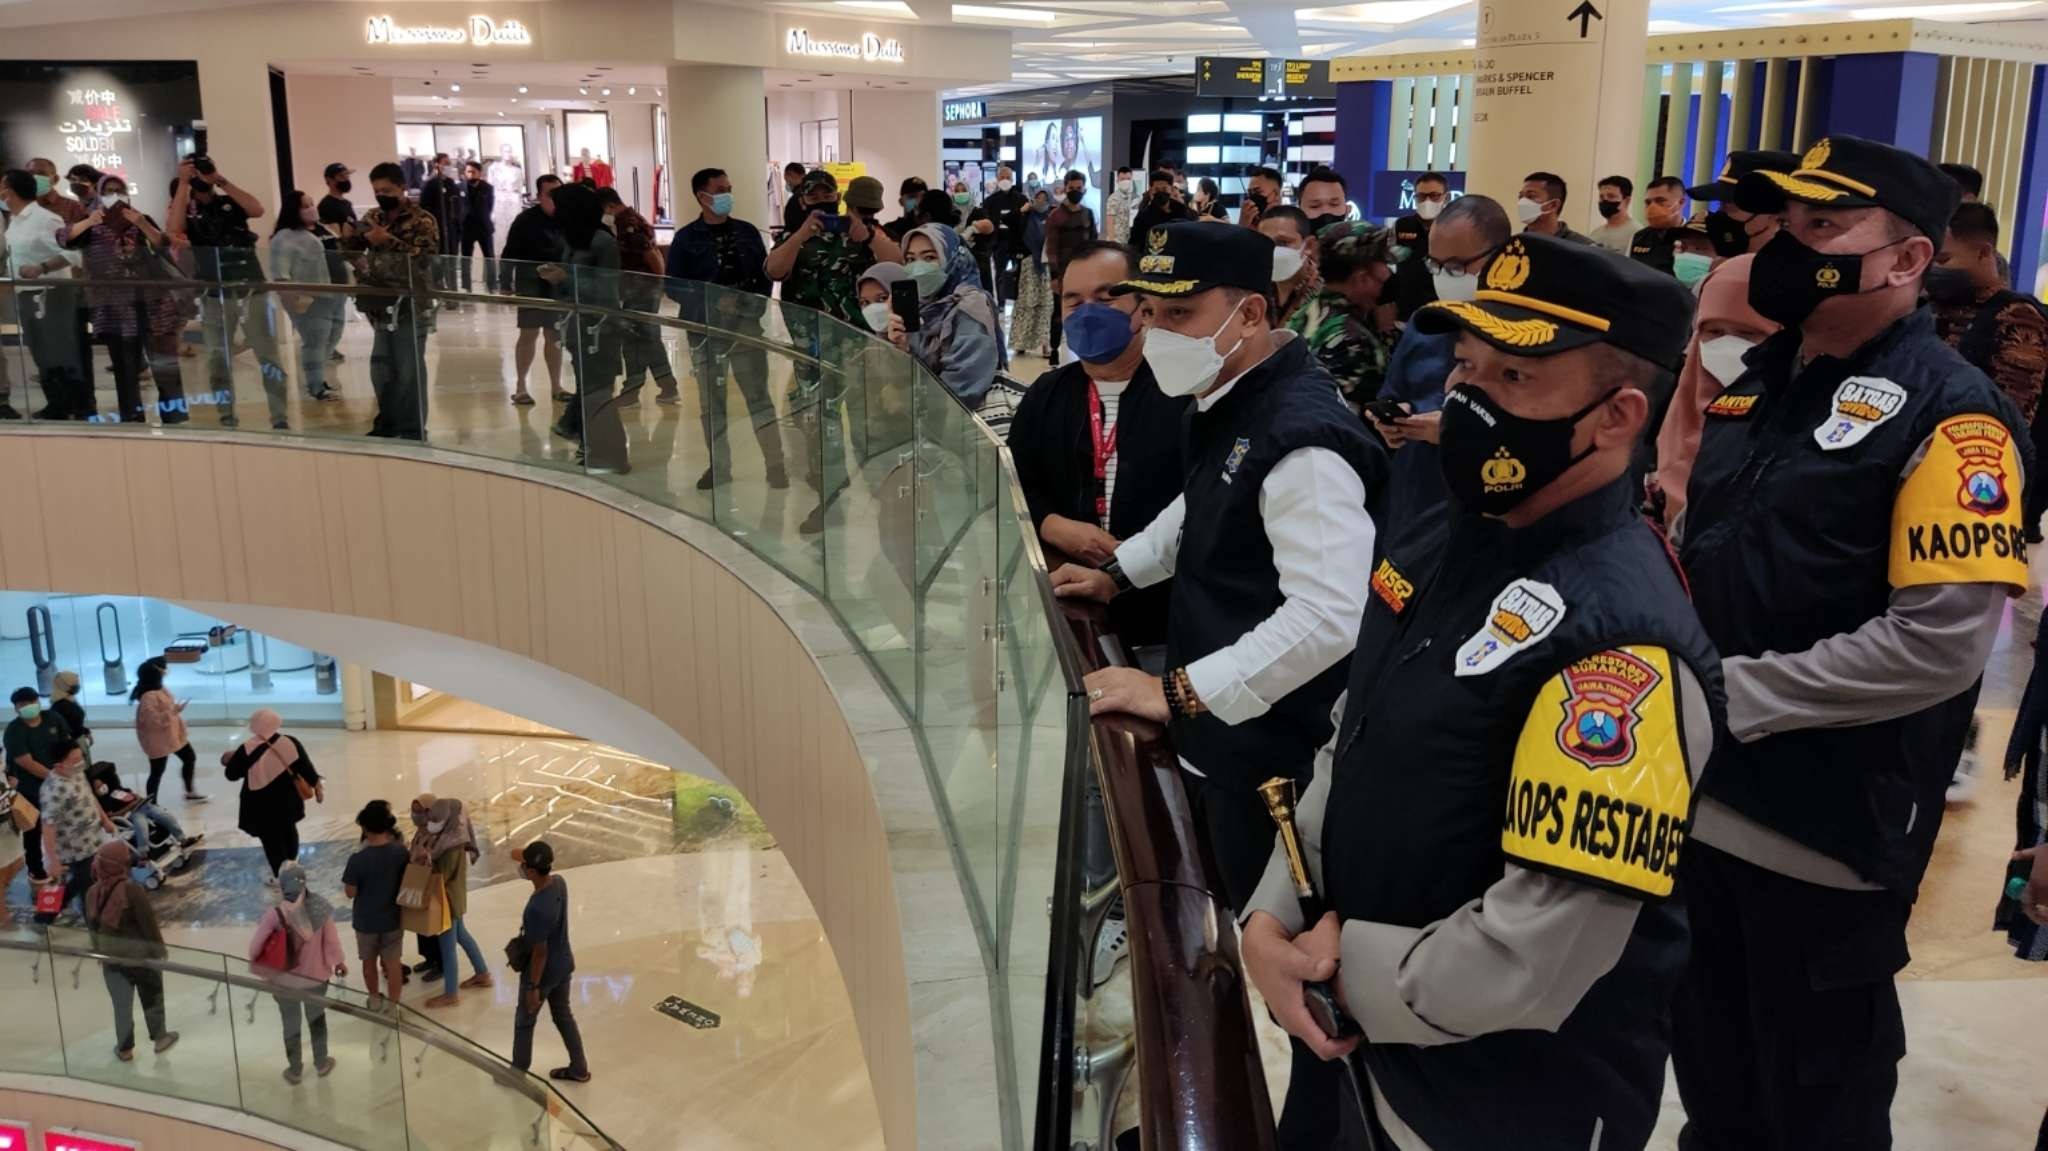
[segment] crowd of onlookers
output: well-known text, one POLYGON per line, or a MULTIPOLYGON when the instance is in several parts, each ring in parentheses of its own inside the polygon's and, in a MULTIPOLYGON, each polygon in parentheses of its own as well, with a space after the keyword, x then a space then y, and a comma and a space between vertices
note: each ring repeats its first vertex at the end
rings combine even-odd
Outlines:
MULTIPOLYGON (((199 843, 159 801, 158 790, 170 757, 182 760, 187 805, 208 799, 196 789, 195 762, 179 701, 163 685, 165 665, 160 656, 143 664, 134 693, 136 737, 150 763, 148 782, 140 791, 125 785, 114 762, 92 754, 94 740, 71 671, 56 673, 49 707, 34 686, 12 692, 13 717, 4 726, 5 802, 20 851, 0 850, 0 893, 26 869, 35 924, 53 924, 76 910, 100 959, 113 1010, 115 1055, 125 1063, 135 1057, 134 1005, 140 1000, 148 1037, 159 1055, 179 1041, 166 1019, 162 978, 169 955, 155 901, 174 872, 204 884, 206 867, 192 858, 199 843)), ((398 1000, 403 985, 415 979, 436 992, 422 1002, 429 1010, 454 1006, 463 990, 493 987, 492 966, 467 925, 470 868, 484 852, 474 823, 459 798, 422 794, 411 801, 406 834, 388 801, 371 799, 355 817, 360 843, 345 863, 339 886, 372 1008, 398 1000), (408 967, 402 955, 407 933, 416 936, 420 959, 408 967), (466 958, 472 974, 462 980, 458 956, 466 958)), ((298 1084, 306 1071, 301 1037, 310 1032, 313 1072, 324 1077, 336 1066, 328 1042, 326 985, 349 976, 349 955, 339 938, 336 901, 315 888, 302 864, 299 830, 310 802, 325 803, 327 789, 302 739, 283 730, 279 713, 265 708, 250 716, 247 736, 220 757, 224 779, 238 787, 237 828, 260 845, 267 904, 248 943, 244 973, 269 985, 281 1015, 288 1082, 298 1084)), ((504 953, 519 983, 512 1062, 523 1071, 530 1063, 532 1030, 545 1003, 569 1051, 570 1063, 549 1073, 554 1079, 581 1082, 590 1077, 568 992, 575 959, 569 943, 567 891, 546 841, 534 841, 512 854, 519 876, 533 885, 518 935, 504 953)))

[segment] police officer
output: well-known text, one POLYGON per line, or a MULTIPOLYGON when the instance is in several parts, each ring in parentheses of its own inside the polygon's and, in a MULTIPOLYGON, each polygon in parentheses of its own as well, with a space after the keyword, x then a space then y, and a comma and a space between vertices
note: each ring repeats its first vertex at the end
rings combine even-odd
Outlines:
POLYGON ((1766 170, 1745 180, 1739 195, 1745 211, 1783 214, 1783 229, 1754 256, 1749 303, 1785 329, 1748 353, 1746 372, 1708 407, 1681 528, 1683 560, 1701 620, 1724 658, 1728 729, 1709 767, 1683 875, 1696 946, 1674 1006, 1674 1063, 1689 1122, 1680 1144, 1689 1150, 1890 1147, 1889 1113, 1905 1039, 1893 974, 1907 962, 1906 922, 1943 817, 1943 794, 1959 754, 2006 598, 2027 588, 2020 496, 2032 452, 2024 422, 2000 389, 1943 344, 1918 294, 1958 199, 1955 184, 1926 159, 1883 144, 1839 135, 1816 142, 1790 175, 1766 170))
POLYGON ((1718 658, 1690 608, 1673 558, 1638 511, 1629 458, 1648 418, 1650 382, 1677 363, 1687 344, 1689 297, 1673 278, 1588 245, 1524 233, 1489 263, 1473 300, 1429 304, 1414 320, 1423 331, 1457 330, 1458 343, 1441 425, 1441 465, 1456 506, 1447 540, 1380 556, 1335 738, 1322 753, 1297 819, 1328 914, 1306 924, 1277 849, 1244 922, 1244 963, 1277 1020, 1327 1058, 1356 1048, 1369 1074, 1381 1145, 1408 1151, 1614 1151, 1645 1146, 1659 1113, 1669 995, 1686 958, 1686 923, 1672 896, 1696 777, 1711 745, 1719 703, 1718 658), (1364 1039, 1326 1039, 1303 1008, 1303 981, 1330 980, 1364 1039))
POLYGON ((1752 212, 1737 201, 1737 190, 1753 172, 1770 171, 1789 174, 1800 166, 1797 153, 1769 150, 1736 150, 1728 153, 1721 171, 1714 181, 1686 189, 1686 194, 1697 204, 1715 203, 1716 207, 1705 216, 1704 227, 1717 257, 1723 260, 1760 249, 1777 232, 1778 218, 1774 212, 1752 212))
MULTIPOLYGON (((1184 431, 1182 493, 1143 529, 1120 544, 1103 570, 1065 564, 1051 576, 1058 594, 1108 600, 1121 589, 1171 582, 1164 677, 1129 668, 1104 668, 1087 678, 1092 712, 1122 711, 1167 723, 1229 906, 1245 907, 1272 847, 1273 828, 1256 785, 1277 774, 1308 782, 1316 748, 1326 742, 1363 610, 1376 530, 1366 500, 1380 489, 1388 462, 1303 339, 1288 330, 1268 331, 1274 242, 1253 229, 1189 221, 1164 225, 1138 237, 1138 274, 1121 287, 1144 295, 1144 357, 1162 393, 1194 397, 1184 431)), ((1282 1147, 1326 1147, 1336 1073, 1297 1047, 1298 1078, 1318 1105, 1303 1107, 1292 1092, 1281 1123, 1282 1147)))

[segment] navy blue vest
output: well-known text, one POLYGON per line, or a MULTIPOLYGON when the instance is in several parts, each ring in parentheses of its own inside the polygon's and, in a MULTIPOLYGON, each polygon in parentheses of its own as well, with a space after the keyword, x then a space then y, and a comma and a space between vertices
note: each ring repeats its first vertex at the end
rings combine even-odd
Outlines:
MULTIPOLYGON (((1178 551, 1169 620, 1168 667, 1179 667, 1236 642, 1284 603, 1259 506, 1260 489, 1268 473, 1285 455, 1316 446, 1336 452, 1359 474, 1369 494, 1381 488, 1387 465, 1385 453, 1339 396, 1335 382, 1300 338, 1293 338, 1241 379, 1210 410, 1188 409, 1183 450, 1185 515, 1178 551)), ((1172 721, 1171 732, 1177 753, 1209 778, 1229 788, 1246 790, 1278 774, 1307 782, 1315 752, 1331 735, 1330 713, 1345 678, 1347 661, 1340 661, 1254 719, 1233 727, 1209 714, 1172 721)), ((1355 577, 1363 585, 1370 574, 1361 570, 1355 577)))

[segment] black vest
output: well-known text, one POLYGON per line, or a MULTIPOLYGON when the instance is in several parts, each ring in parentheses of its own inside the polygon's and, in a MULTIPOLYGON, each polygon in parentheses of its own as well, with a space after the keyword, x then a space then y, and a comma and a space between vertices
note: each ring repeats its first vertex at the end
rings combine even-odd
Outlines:
MULTIPOLYGON (((1631 484, 1624 477, 1517 532, 1477 516, 1457 516, 1437 554, 1385 555, 1379 565, 1353 666, 1321 841, 1327 900, 1341 916, 1421 929, 1479 898, 1504 872, 1503 825, 1518 740, 1545 684, 1577 659, 1621 645, 1659 645, 1694 674, 1720 713, 1719 660, 1686 601, 1684 588, 1667 548, 1636 510, 1631 484), (1519 580, 1546 584, 1564 610, 1544 636, 1538 616, 1525 614, 1535 637, 1482 672, 1460 676, 1501 595, 1519 580)), ((1520 1151, 1584 1151, 1597 1120, 1604 1126, 1603 1147, 1641 1146, 1656 1122, 1668 1045, 1668 999, 1687 955, 1688 933, 1682 909, 1671 901, 1646 901, 1618 964, 1595 983, 1559 1031, 1509 1030, 1441 1046, 1370 1044, 1361 1049, 1375 1081, 1401 1119, 1439 1151, 1515 1148, 1520 1151)), ((1665 874, 1675 870, 1682 832, 1663 843, 1665 874)))
MULTIPOLYGON (((1359 474, 1369 494, 1381 488, 1387 464, 1384 449, 1369 438, 1359 417, 1342 402, 1334 380, 1300 338, 1290 338, 1265 361, 1236 382, 1209 411, 1189 407, 1183 449, 1185 514, 1172 583, 1167 666, 1177 668, 1236 642, 1284 603, 1259 505, 1260 490, 1268 472, 1290 452, 1315 446, 1336 452, 1359 474)), ((1307 782, 1316 750, 1331 736, 1330 712, 1344 684, 1347 662, 1341 660, 1252 720, 1232 726, 1209 714, 1173 720, 1169 728, 1179 755, 1203 774, 1227 787, 1246 790, 1279 773, 1307 782)), ((1370 573, 1361 571, 1355 576, 1362 585, 1370 573)))
MULTIPOLYGON (((1822 356, 1799 372, 1797 331, 1776 335, 1749 355, 1747 371, 1707 412, 1689 487, 1681 556, 1701 619, 1719 650, 1728 657, 1804 651, 1823 639, 1853 631, 1886 611, 1892 590, 1888 571, 1895 497, 1908 461, 1944 418, 1962 413, 1989 413, 2014 432, 2030 476, 2033 454, 2018 412, 2000 390, 1936 337, 1930 312, 1924 307, 1895 323, 1846 361, 1822 356), (1844 447, 1820 446, 1837 422, 1837 393, 1852 376, 1879 381, 1881 403, 1897 409, 1844 447)), ((1944 813, 1944 795, 1974 711, 1974 688, 1910 716, 1863 726, 1790 730, 1747 743, 1719 740, 1703 794, 1907 897, 1914 898, 1944 813)))
POLYGON ((1397 218, 1394 227, 1393 243, 1409 250, 1409 256, 1396 264, 1393 279, 1397 318, 1405 322, 1421 307, 1437 299, 1434 284, 1425 262, 1432 223, 1413 213, 1397 218))

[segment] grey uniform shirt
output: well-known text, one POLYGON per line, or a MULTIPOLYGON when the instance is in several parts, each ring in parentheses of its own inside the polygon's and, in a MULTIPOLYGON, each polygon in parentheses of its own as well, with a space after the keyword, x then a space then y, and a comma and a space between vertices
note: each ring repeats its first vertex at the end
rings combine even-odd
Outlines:
MULTIPOLYGON (((1499 881, 1451 915, 1420 928, 1350 919, 1342 924, 1341 960, 1337 978, 1344 1002, 1370 1041, 1428 1046, 1455 1043, 1502 1030, 1558 1030, 1595 982, 1614 967, 1631 937, 1643 901, 1638 898, 1508 862, 1499 881)), ((1337 737, 1317 753, 1314 778, 1297 803, 1296 823, 1312 881, 1322 891, 1321 848, 1337 737)), ((1715 734, 1706 694, 1689 668, 1675 661, 1689 775, 1696 784, 1710 754, 1715 734)), ((1283 851, 1277 845, 1243 916, 1265 910, 1295 934, 1305 927, 1283 851)), ((1398 1151, 1433 1151, 1393 1113, 1374 1085, 1376 1107, 1398 1151)), ((1340 735, 1346 697, 1339 696, 1332 717, 1340 735)))

